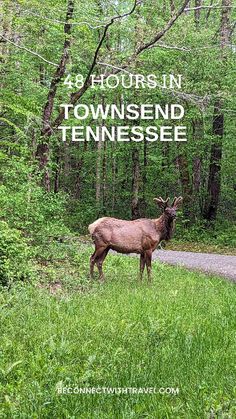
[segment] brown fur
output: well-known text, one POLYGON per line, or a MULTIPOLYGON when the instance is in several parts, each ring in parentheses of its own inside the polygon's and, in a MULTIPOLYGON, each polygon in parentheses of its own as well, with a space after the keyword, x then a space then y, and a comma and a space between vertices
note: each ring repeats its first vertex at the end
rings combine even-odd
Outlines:
POLYGON ((169 241, 172 237, 174 233, 175 225, 175 220, 168 219, 165 215, 164 213, 160 218, 156 220, 156 229, 160 231, 161 231, 161 240, 159 241, 166 240, 164 241, 169 241))
POLYGON ((110 217, 104 217, 97 220, 88 227, 91 236, 95 245, 95 250, 90 259, 90 274, 93 276, 95 262, 99 271, 100 279, 103 279, 102 265, 109 250, 112 249, 120 253, 128 254, 129 253, 135 253, 140 254, 140 273, 141 279, 146 264, 148 276, 150 279, 152 253, 162 240, 170 240, 173 234, 174 228, 174 220, 176 213, 177 205, 181 202, 182 198, 175 199, 171 207, 168 206, 168 200, 164 201, 160 198, 156 199, 158 204, 164 211, 162 215, 157 219, 141 219, 130 221, 122 220, 110 217))

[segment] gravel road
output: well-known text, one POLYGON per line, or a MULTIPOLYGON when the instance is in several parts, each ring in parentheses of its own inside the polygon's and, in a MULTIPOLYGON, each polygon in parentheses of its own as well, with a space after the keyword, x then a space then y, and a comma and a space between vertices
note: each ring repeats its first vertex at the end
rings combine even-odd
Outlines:
POLYGON ((168 264, 182 266, 186 267, 190 269, 197 270, 208 273, 211 273, 228 278, 236 282, 236 256, 222 255, 218 254, 198 253, 181 251, 161 250, 155 250, 153 254, 152 260, 160 260, 160 261, 168 264))

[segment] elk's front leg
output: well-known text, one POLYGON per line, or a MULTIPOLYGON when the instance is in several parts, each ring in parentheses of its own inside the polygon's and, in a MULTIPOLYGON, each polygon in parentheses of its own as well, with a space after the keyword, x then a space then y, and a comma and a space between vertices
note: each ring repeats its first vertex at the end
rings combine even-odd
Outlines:
POLYGON ((147 250, 145 253, 145 261, 147 270, 148 280, 151 281, 151 270, 152 254, 152 248, 151 250, 147 250))
POLYGON ((142 253, 140 255, 140 279, 142 282, 143 273, 145 266, 145 255, 146 254, 142 253))
POLYGON ((90 261, 90 276, 92 280, 94 276, 94 269, 95 261, 96 249, 92 255, 91 254, 90 261))

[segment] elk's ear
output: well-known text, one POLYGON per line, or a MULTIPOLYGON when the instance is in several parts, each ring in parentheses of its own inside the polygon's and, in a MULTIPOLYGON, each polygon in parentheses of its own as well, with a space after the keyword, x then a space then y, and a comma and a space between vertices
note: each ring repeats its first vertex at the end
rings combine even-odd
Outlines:
POLYGON ((164 200, 160 197, 158 198, 154 198, 154 200, 160 208, 164 209, 168 206, 168 202, 170 198, 169 197, 165 200, 164 200))
POLYGON ((176 198, 178 197, 175 197, 173 203, 172 202, 172 207, 175 207, 177 209, 179 208, 183 201, 183 199, 180 195, 180 197, 176 198))

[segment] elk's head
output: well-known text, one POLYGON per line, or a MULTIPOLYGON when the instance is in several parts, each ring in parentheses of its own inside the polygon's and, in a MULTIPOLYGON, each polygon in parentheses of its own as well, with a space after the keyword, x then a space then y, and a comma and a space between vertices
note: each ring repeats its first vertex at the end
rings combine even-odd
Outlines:
POLYGON ((169 203, 170 198, 169 197, 165 200, 162 200, 164 199, 160 197, 158 198, 154 198, 154 200, 157 204, 163 211, 164 214, 168 216, 169 219, 174 220, 176 217, 176 212, 181 204, 183 200, 184 199, 180 196, 179 198, 175 197, 171 205, 169 203))

